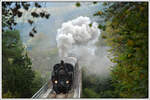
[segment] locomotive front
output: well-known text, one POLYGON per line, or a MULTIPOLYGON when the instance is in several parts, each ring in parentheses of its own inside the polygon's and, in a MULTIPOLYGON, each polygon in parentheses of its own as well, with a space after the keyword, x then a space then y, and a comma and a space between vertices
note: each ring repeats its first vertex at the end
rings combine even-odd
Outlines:
POLYGON ((74 80, 74 76, 75 66, 77 62, 78 61, 74 58, 72 57, 68 57, 66 58, 60 61, 62 62, 54 65, 51 79, 53 85, 53 89, 56 93, 57 94, 63 93, 64 94, 68 93, 73 87, 74 80))

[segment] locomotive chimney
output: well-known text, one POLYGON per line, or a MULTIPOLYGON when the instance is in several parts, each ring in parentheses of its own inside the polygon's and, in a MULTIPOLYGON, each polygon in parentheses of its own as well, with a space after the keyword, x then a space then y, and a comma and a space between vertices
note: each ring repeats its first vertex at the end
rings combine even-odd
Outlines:
POLYGON ((61 66, 65 65, 64 64, 64 61, 62 59, 61 61, 61 66))

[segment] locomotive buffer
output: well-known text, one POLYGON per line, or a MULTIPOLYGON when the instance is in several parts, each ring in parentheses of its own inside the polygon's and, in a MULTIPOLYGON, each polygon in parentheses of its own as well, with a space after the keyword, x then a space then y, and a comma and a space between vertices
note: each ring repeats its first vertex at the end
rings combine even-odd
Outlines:
POLYGON ((38 90, 32 97, 33 98, 80 98, 81 92, 82 86, 81 88, 82 84, 82 78, 81 69, 79 68, 77 59, 74 57, 67 57, 63 59, 64 63, 68 63, 72 65, 73 67, 74 72, 72 85, 70 90, 68 91, 70 92, 64 93, 59 93, 59 94, 55 92, 53 85, 55 84, 51 81, 53 80, 51 79, 42 86, 40 90, 39 88, 39 92, 38 90))

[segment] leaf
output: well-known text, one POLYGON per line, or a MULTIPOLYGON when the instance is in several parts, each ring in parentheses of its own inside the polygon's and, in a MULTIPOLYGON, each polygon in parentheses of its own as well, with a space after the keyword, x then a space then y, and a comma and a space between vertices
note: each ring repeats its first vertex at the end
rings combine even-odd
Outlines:
POLYGON ((93 4, 97 4, 96 0, 95 2, 94 0, 93 4))
POLYGON ((32 12, 31 15, 34 17, 39 17, 39 16, 36 12, 32 12))
POLYGON ((28 22, 31 26, 33 23, 33 21, 29 19, 28 22))
POLYGON ((108 38, 104 35, 101 37, 104 39, 108 38))
POLYGON ((92 27, 92 23, 91 24, 90 22, 89 27, 92 27))
POLYGON ((41 8, 41 4, 40 6, 36 1, 35 3, 35 7, 40 8, 41 8))
POLYGON ((12 64, 14 59, 12 58, 8 58, 9 63, 12 64))
POLYGON ((44 12, 41 12, 40 15, 42 18, 46 15, 45 14, 44 12))
POLYGON ((128 40, 127 43, 128 46, 133 46, 134 44, 135 43, 131 40, 128 40))
POLYGON ((18 17, 21 17, 22 16, 22 12, 18 11, 17 12, 18 17))
POLYGON ((51 14, 46 14, 45 17, 46 18, 48 19, 50 15, 51 14))
POLYGON ((29 34, 30 37, 34 37, 34 35, 31 31, 29 34))
POLYGON ((141 74, 140 77, 142 80, 144 78, 144 74, 141 74))
POLYGON ((128 54, 128 57, 131 57, 132 55, 133 54, 128 54))
POLYGON ((94 16, 98 16, 103 14, 103 12, 102 11, 98 11, 98 12, 94 14, 94 16))
POLYGON ((35 27, 31 30, 35 33, 37 33, 36 29, 35 28, 35 27))
POLYGON ((78 7, 82 6, 81 5, 80 2, 77 2, 76 5, 78 7))

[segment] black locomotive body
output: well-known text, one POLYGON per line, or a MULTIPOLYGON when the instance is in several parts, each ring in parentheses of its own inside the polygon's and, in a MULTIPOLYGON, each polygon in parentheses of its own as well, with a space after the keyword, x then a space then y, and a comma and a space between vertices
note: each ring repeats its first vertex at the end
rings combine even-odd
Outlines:
POLYGON ((64 62, 65 61, 61 61, 61 63, 57 64, 54 65, 51 79, 53 85, 53 89, 56 93, 57 94, 64 93, 64 94, 68 93, 71 89, 73 85, 74 77, 74 66, 72 64, 64 62))

